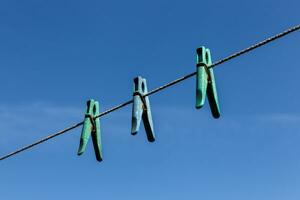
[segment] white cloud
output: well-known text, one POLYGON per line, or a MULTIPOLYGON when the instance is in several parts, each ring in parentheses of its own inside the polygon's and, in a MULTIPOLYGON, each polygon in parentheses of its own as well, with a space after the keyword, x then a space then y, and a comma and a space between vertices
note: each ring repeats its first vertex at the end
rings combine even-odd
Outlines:
POLYGON ((0 145, 8 145, 14 142, 18 142, 21 140, 26 140, 34 138, 39 138, 46 135, 47 132, 56 130, 60 127, 62 128, 67 125, 70 125, 69 123, 77 119, 81 119, 80 114, 81 116, 82 112, 80 108, 64 106, 55 105, 47 103, 38 102, 33 104, 23 105, 0 105, 0 133, 1 137, 0 141, 0 145))
POLYGON ((257 118, 260 122, 283 124, 300 124, 300 114, 282 113, 272 113, 270 114, 266 114, 258 115, 257 118))
MULTIPOLYGON (((78 107, 67 106, 41 102, 38 102, 26 105, 0 105, 0 150, 12 144, 26 144, 73 124, 77 123, 83 119, 85 105, 78 107)), ((186 106, 152 105, 153 118, 154 122, 155 130, 160 133, 171 134, 175 131, 188 134, 196 134, 194 130, 202 129, 201 134, 211 134, 212 131, 229 130, 238 132, 240 129, 244 129, 246 125, 251 124, 251 127, 259 126, 263 123, 289 125, 299 126, 300 120, 300 114, 277 113, 261 114, 253 114, 249 115, 245 114, 239 115, 224 113, 219 120, 213 119, 208 108, 197 110, 190 106, 186 106)), ((118 110, 113 115, 105 116, 105 120, 103 120, 102 127, 111 136, 120 136, 121 132, 130 132, 131 114, 130 106, 125 109, 118 110)))

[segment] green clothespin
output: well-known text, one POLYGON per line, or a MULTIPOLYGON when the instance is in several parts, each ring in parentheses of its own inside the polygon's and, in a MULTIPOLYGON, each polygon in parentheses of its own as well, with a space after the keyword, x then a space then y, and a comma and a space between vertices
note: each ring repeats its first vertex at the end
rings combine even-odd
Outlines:
POLYGON ((132 119, 132 124, 131 133, 132 135, 136 135, 140 128, 141 121, 143 121, 148 141, 150 142, 154 142, 155 140, 155 136, 152 117, 149 97, 144 95, 148 93, 147 84, 146 79, 141 77, 142 76, 137 76, 139 77, 134 78, 134 87, 133 98, 132 119))
POLYGON ((209 68, 212 64, 211 54, 209 49, 204 47, 201 47, 197 49, 197 64, 196 85, 196 108, 199 109, 204 105, 205 101, 206 93, 208 98, 208 99, 213 117, 215 118, 219 118, 220 116, 220 111, 217 93, 216 85, 213 70, 212 68, 209 68))
POLYGON ((88 101, 87 102, 87 111, 85 115, 83 126, 81 134, 80 143, 78 152, 78 156, 83 154, 85 150, 90 137, 92 134, 92 139, 96 158, 99 162, 102 161, 102 153, 101 136, 100 123, 100 119, 98 118, 94 119, 96 118, 94 117, 99 115, 99 103, 92 99, 88 101))

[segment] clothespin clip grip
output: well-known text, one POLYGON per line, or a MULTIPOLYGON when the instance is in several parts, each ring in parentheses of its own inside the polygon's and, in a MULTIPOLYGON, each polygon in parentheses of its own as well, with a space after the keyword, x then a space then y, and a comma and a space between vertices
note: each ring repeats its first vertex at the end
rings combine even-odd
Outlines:
POLYGON ((215 118, 219 118, 220 116, 220 109, 218 99, 216 86, 213 69, 209 67, 213 64, 212 63, 211 54, 209 49, 204 47, 201 47, 197 49, 197 63, 196 84, 196 108, 199 109, 204 105, 205 101, 206 93, 208 98, 208 99, 213 117, 215 118))
POLYGON ((131 133, 132 135, 136 135, 139 130, 141 122, 142 119, 143 121, 148 141, 150 142, 154 142, 155 140, 155 136, 153 128, 153 124, 151 112, 149 97, 144 95, 147 94, 148 90, 147 88, 146 79, 145 79, 140 76, 139 76, 135 78, 134 79, 134 88, 133 99, 132 120, 132 126, 131 133))
POLYGON ((99 162, 102 161, 102 153, 101 136, 100 123, 100 119, 95 117, 99 115, 99 102, 92 99, 87 101, 87 109, 84 120, 80 139, 80 143, 78 151, 78 155, 82 155, 83 154, 85 150, 90 137, 92 135, 92 139, 96 158, 99 162))

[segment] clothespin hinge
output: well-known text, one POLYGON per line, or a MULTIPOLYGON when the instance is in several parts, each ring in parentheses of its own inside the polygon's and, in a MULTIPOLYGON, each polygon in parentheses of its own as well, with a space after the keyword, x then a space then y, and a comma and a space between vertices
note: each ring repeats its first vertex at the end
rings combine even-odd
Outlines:
POLYGON ((92 132, 96 132, 96 125, 94 116, 93 116, 90 114, 85 114, 85 118, 89 118, 92 125, 92 132))
POLYGON ((209 67, 206 63, 202 62, 199 63, 195 66, 200 67, 204 67, 205 70, 207 75, 207 79, 210 84, 211 82, 211 76, 209 71, 209 67))
POLYGON ((143 104, 143 110, 147 110, 147 106, 143 93, 142 95, 139 91, 135 91, 133 94, 133 96, 137 96, 135 95, 139 96, 143 104))

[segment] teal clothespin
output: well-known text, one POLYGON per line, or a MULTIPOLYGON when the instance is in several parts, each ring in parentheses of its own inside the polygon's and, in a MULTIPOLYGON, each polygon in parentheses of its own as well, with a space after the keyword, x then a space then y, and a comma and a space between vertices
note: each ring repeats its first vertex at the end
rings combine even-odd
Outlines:
POLYGON ((134 135, 139 131, 141 120, 143 120, 146 133, 148 141, 150 142, 154 142, 155 140, 155 136, 153 126, 153 122, 151 113, 150 102, 148 96, 143 96, 148 93, 146 80, 140 76, 139 76, 134 79, 134 88, 133 99, 132 120, 132 125, 131 134, 134 135))
POLYGON ((208 99, 213 117, 215 118, 219 118, 220 116, 220 109, 218 99, 216 86, 213 69, 209 68, 212 64, 211 54, 209 49, 204 47, 201 47, 197 49, 197 64, 196 85, 196 108, 198 109, 202 107, 204 105, 205 101, 206 93, 208 98, 208 99))
POLYGON ((79 148, 78 152, 78 156, 83 154, 85 150, 90 137, 92 135, 92 139, 96 158, 99 162, 102 161, 102 153, 101 136, 100 123, 100 119, 98 118, 94 119, 96 118, 94 117, 99 115, 99 103, 92 99, 88 101, 87 102, 87 110, 85 116, 82 130, 81 135, 79 148))

